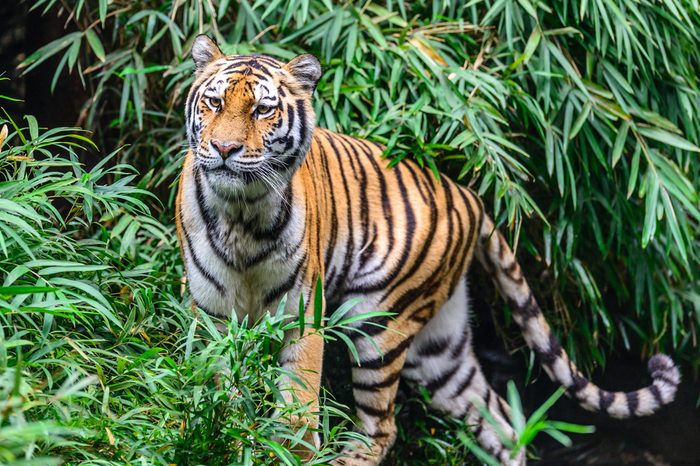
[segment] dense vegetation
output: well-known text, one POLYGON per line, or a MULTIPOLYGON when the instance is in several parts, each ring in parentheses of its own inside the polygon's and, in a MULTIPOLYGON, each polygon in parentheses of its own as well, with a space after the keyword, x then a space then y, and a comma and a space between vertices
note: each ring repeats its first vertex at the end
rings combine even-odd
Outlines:
MULTIPOLYGON (((586 368, 603 365, 610 351, 632 351, 643 356, 661 350, 673 354, 692 374, 700 362, 697 335, 700 326, 699 167, 700 122, 697 117, 700 51, 700 13, 694 0, 551 1, 501 0, 333 3, 328 0, 202 1, 32 0, 27 5, 66 23, 61 35, 26 58, 21 69, 27 76, 44 71, 47 60, 55 60, 50 86, 77 75, 86 90, 78 129, 43 127, 34 117, 4 113, 0 120, 9 130, 0 154, 0 462, 49 463, 49 456, 84 464, 160 463, 207 464, 273 464, 294 459, 272 437, 294 436, 285 426, 266 417, 277 398, 273 383, 279 372, 270 361, 287 321, 273 313, 263 326, 230 323, 222 336, 205 316, 192 313, 180 282, 182 271, 172 224, 174 189, 185 144, 182 106, 194 69, 187 55, 194 36, 203 32, 214 36, 228 53, 263 52, 285 59, 306 51, 319 56, 326 70, 317 91, 316 109, 319 125, 385 143, 390 164, 410 156, 437 174, 438 168, 478 190, 516 245, 541 301, 571 355, 586 368)), ((464 425, 436 420, 446 431, 425 430, 418 438, 434 464, 459 463, 468 455, 464 425)), ((319 462, 350 435, 338 423, 349 411, 328 401, 323 411, 325 439, 319 462)), ((503 305, 494 300, 497 320, 503 305)))

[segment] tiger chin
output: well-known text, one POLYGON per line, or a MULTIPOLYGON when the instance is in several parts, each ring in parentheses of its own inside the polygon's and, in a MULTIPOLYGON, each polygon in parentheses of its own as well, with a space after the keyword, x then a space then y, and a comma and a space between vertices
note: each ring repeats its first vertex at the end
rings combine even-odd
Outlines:
MULTIPOLYGON (((316 127, 311 98, 322 72, 318 59, 305 54, 285 63, 264 55, 226 56, 207 35, 195 39, 192 55, 197 71, 185 105, 189 150, 184 163, 176 204, 177 231, 191 295, 197 307, 215 316, 228 317, 232 309, 255 320, 287 295, 288 313, 297 313, 300 300, 313 312, 312 302, 320 276, 329 302, 341 302, 358 296, 363 300, 351 311, 358 314, 381 310, 394 316, 357 322, 358 332, 350 332, 360 360, 351 359, 354 400, 360 428, 372 442, 347 445, 335 463, 346 465, 379 465, 396 439, 394 403, 400 377, 429 391, 433 408, 467 422, 481 446, 505 465, 523 465, 526 461, 524 451, 512 458, 497 430, 514 440, 507 403, 490 387, 474 354, 469 318, 469 292, 465 275, 474 258, 481 263, 510 307, 528 346, 538 357, 546 373, 586 409, 621 418, 649 415, 673 400, 681 378, 671 358, 659 354, 648 361, 652 384, 633 392, 609 392, 588 381, 569 358, 548 325, 514 255, 475 193, 443 177, 438 179, 408 160, 389 169, 382 158, 383 146, 316 127), (478 407, 486 407, 492 420, 487 423, 478 407)), ((287 347, 280 353, 280 364, 298 376, 283 381, 284 397, 317 406, 324 348, 321 335, 290 332, 287 347)), ((311 415, 304 422, 315 428, 318 421, 311 415)))

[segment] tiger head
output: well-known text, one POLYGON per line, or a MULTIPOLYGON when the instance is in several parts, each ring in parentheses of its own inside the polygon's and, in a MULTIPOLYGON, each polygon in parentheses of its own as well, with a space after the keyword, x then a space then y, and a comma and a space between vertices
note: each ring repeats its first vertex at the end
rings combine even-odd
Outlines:
POLYGON ((232 194, 248 189, 271 189, 288 181, 302 162, 309 149, 315 124, 315 117, 312 105, 312 96, 321 74, 320 62, 313 55, 301 55, 286 63, 261 55, 224 55, 216 44, 206 35, 200 35, 194 40, 192 55, 196 68, 195 79, 186 102, 186 118, 188 142, 194 157, 194 163, 204 172, 215 191, 232 194))

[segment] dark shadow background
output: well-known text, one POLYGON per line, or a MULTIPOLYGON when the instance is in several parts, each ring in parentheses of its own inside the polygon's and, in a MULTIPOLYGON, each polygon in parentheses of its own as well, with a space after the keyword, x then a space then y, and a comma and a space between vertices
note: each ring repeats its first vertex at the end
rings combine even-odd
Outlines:
MULTIPOLYGON (((543 433, 536 443, 537 450, 548 459, 535 464, 559 465, 700 465, 700 412, 697 407, 700 390, 692 374, 686 374, 676 401, 653 417, 619 421, 586 412, 569 399, 562 398, 551 412, 550 419, 596 425, 596 434, 575 437, 575 447, 565 450, 543 433)), ((52 94, 50 88, 53 72, 60 57, 48 60, 37 70, 25 77, 15 68, 23 59, 41 46, 65 33, 63 19, 28 11, 27 5, 15 0, 2 0, 0 4, 0 72, 11 80, 0 82, 0 94, 22 99, 17 103, 3 102, 4 107, 14 118, 28 113, 36 116, 41 126, 73 126, 80 121, 80 104, 88 94, 76 73, 61 75, 52 94)), ((523 383, 526 377, 526 353, 520 351, 510 354, 505 348, 503 335, 497 333, 490 308, 497 319, 501 319, 501 301, 497 300, 489 279, 480 271, 472 271, 470 279, 474 314, 473 322, 477 353, 489 379, 499 393, 504 394, 508 379, 519 381, 519 389, 528 414, 558 388, 537 368, 536 380, 527 387, 523 383)), ((646 362, 639 359, 639 352, 634 350, 611 355, 606 369, 592 374, 592 381, 608 389, 615 390, 637 389, 650 381, 646 373, 646 362)), ((326 384, 339 401, 352 405, 349 376, 343 348, 331 348, 326 359, 326 384)), ((409 406, 401 412, 398 422, 406 429, 410 428, 411 420, 422 414, 409 406)), ((522 266, 534 277, 535 265, 526 263, 522 266)), ((410 395, 408 388, 402 385, 400 396, 404 399, 410 395)), ((518 342, 515 329, 508 329, 510 340, 518 342)), ((419 459, 422 452, 416 451, 414 456, 419 459)))
MULTIPOLYGON (((63 73, 57 82, 53 94, 50 90, 53 72, 61 57, 53 57, 45 62, 36 70, 24 77, 16 67, 21 61, 42 46, 64 34, 65 20, 52 15, 41 16, 41 10, 29 12, 26 4, 17 0, 2 0, 0 4, 0 71, 11 80, 0 82, 0 93, 23 100, 13 104, 2 103, 4 107, 15 116, 27 114, 35 115, 41 126, 51 127, 62 126, 73 126, 77 123, 80 113, 80 106, 87 94, 81 83, 77 73, 63 73)), ((68 24, 69 32, 72 24, 68 24)))

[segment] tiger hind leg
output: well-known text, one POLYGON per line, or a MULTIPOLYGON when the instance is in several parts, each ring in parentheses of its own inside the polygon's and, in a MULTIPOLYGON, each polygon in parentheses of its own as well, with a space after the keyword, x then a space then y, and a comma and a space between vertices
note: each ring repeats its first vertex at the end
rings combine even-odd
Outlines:
POLYGON ((470 353, 463 358, 462 365, 466 371, 468 383, 464 382, 465 388, 459 387, 462 391, 435 393, 431 401, 431 406, 436 409, 447 413, 456 418, 464 420, 481 446, 504 465, 511 466, 521 466, 525 464, 525 454, 524 449, 511 457, 511 450, 508 444, 514 445, 518 438, 509 421, 510 413, 510 407, 490 386, 484 376, 474 355, 470 353), (484 417, 483 410, 489 413, 488 418, 484 417))
POLYGON ((469 307, 466 279, 463 279, 450 298, 416 336, 409 350, 402 374, 409 382, 423 386, 431 395, 431 407, 437 410, 466 421, 480 445, 504 465, 519 466, 525 464, 524 451, 512 458, 506 444, 507 440, 514 441, 516 437, 509 420, 510 407, 489 385, 472 350, 471 332, 468 313, 469 307), (492 419, 485 419, 481 412, 485 408, 492 419))

